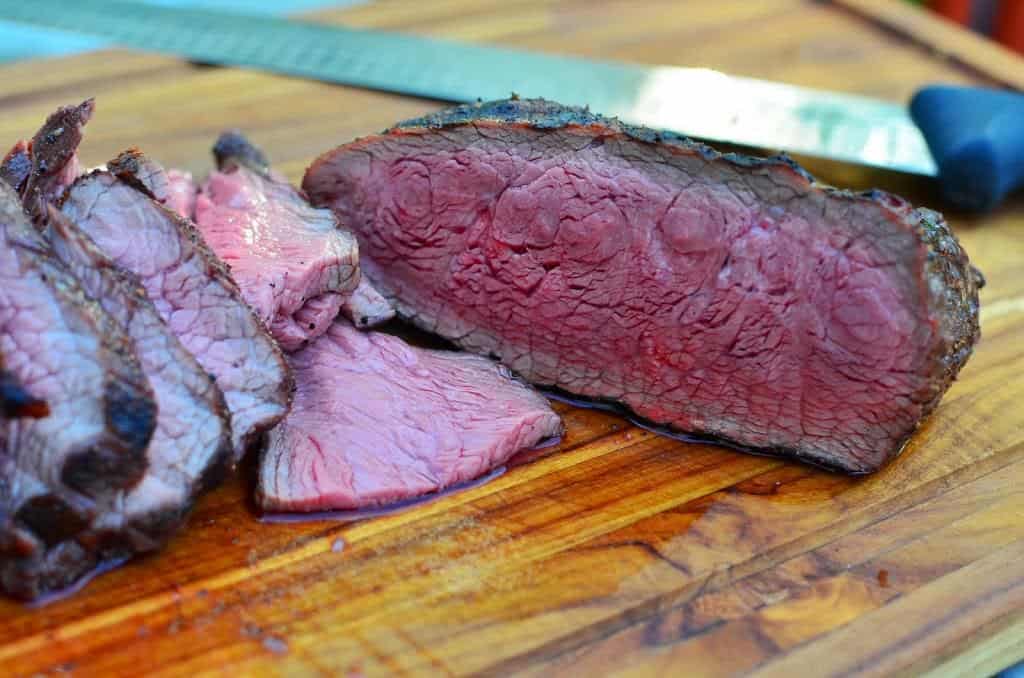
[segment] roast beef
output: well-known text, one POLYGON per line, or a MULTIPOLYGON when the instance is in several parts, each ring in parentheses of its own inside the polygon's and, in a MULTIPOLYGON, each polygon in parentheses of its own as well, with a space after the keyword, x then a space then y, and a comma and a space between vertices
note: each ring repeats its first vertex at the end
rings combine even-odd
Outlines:
POLYGON ((130 182, 140 183, 153 199, 185 218, 192 219, 194 212, 197 188, 190 173, 173 169, 168 170, 158 163, 149 158, 136 148, 131 148, 107 164, 108 170, 130 182))
POLYGON ((30 225, 17 195, 5 184, 0 185, 0 349, 6 369, 34 396, 46 402, 48 417, 8 419, 0 425, 0 588, 25 599, 72 582, 76 575, 61 564, 78 556, 73 537, 96 518, 101 509, 137 485, 148 467, 146 449, 156 425, 156 403, 127 331, 85 293, 78 281, 54 253, 45 239, 30 225))
POLYGON ((270 435, 259 473, 258 502, 269 511, 309 511, 376 506, 423 495, 487 473, 517 451, 560 433, 562 424, 545 399, 492 361, 472 355, 416 348, 389 334, 359 331, 340 319, 321 337, 289 358, 296 375, 297 389, 291 413, 270 435))
MULTIPOLYGON (((100 568, 160 547, 183 522, 198 493, 219 478, 232 452, 225 400, 211 378, 173 336, 133 276, 113 265, 82 232, 51 207, 47 232, 56 257, 81 281, 83 290, 103 307, 117 324, 127 330, 143 370, 154 391, 157 408, 156 428, 146 450, 147 468, 144 476, 132 487, 95 503, 91 518, 46 544, 46 553, 33 563, 31 597, 53 588, 62 588, 100 568)), ((64 517, 56 512, 50 518, 58 522, 64 517)))
POLYGON ((192 223, 156 202, 146 188, 146 177, 133 174, 132 167, 145 167, 149 164, 132 152, 131 158, 122 157, 109 164, 119 175, 99 170, 80 178, 69 188, 62 206, 63 213, 86 232, 116 264, 136 274, 163 320, 206 371, 213 375, 223 393, 231 416, 232 438, 236 459, 287 412, 292 384, 282 353, 244 301, 224 266, 208 248, 192 223))
MULTIPOLYGON (((359 280, 358 253, 355 237, 339 228, 331 211, 313 208, 300 193, 283 179, 270 171, 262 153, 237 132, 227 132, 218 139, 214 149, 218 167, 203 184, 196 202, 196 223, 213 251, 228 265, 245 298, 286 350, 295 350, 326 328, 299 324, 294 317, 308 301, 325 294, 344 294, 354 289, 359 280)), ((341 307, 337 300, 321 300, 316 307, 321 312, 330 306, 341 307)))
POLYGON ((359 238, 365 273, 405 317, 469 350, 497 357, 528 380, 588 398, 619 403, 646 420, 769 453, 796 457, 852 473, 872 472, 900 451, 923 417, 933 409, 970 354, 979 335, 977 290, 982 281, 941 216, 879 191, 854 193, 823 186, 787 158, 759 159, 722 154, 678 136, 635 127, 542 100, 511 100, 457 107, 342 146, 321 156, 304 175, 303 188, 315 204, 330 207, 359 238))

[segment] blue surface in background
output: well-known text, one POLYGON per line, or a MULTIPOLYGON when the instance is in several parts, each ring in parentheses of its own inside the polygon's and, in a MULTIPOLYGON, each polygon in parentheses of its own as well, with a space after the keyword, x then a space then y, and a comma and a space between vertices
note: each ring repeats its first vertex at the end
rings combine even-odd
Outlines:
MULTIPOLYGON (((108 44, 105 40, 54 30, 42 29, 6 22, 0 22, 0 62, 36 57, 63 55, 100 48, 108 44)), ((262 2, 258 0, 139 0, 147 4, 169 6, 205 8, 254 14, 290 14, 330 6, 341 6, 359 4, 361 0, 279 0, 271 2, 262 2)))
MULTIPOLYGON (((0 62, 37 57, 62 55, 91 50, 106 46, 107 42, 101 39, 78 35, 55 30, 41 29, 0 21, 0 62)), ((291 14, 330 6, 334 7, 359 4, 365 0, 279 0, 271 2, 261 2, 257 0, 139 0, 147 4, 186 7, 197 7, 254 14, 291 14)), ((1024 662, 999 674, 996 678, 1024 678, 1024 662)))

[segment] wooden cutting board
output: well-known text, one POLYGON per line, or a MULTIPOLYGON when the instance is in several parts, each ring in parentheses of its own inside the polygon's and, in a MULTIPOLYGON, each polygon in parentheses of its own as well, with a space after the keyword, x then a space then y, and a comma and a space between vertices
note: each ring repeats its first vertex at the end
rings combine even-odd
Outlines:
MULTIPOLYGON (((200 502, 188 528, 163 552, 100 578, 71 599, 35 611, 0 600, 0 675, 333 675, 618 673, 692 675, 754 671, 769 675, 918 672, 942 668, 981 675, 1024 659, 1024 195, 985 217, 948 214, 959 236, 990 282, 982 294, 983 339, 955 386, 900 459, 873 477, 855 480, 780 461, 659 438, 607 414, 562 407, 569 434, 551 453, 481 486, 393 516, 356 523, 259 524, 248 504, 250 479, 238 476, 200 502)), ((1024 79, 1024 61, 892 2, 849 1, 846 8, 805 0, 678 2, 400 0, 321 14, 324 20, 598 57, 719 68, 736 73, 902 100, 929 81, 1008 83, 1024 79), (847 8, 885 11, 889 28, 847 8), (891 27, 914 31, 922 45, 891 27)), ((27 136, 56 105, 96 96, 99 110, 87 136, 83 160, 96 165, 135 143, 166 164, 206 172, 210 142, 225 126, 243 127, 292 179, 323 149, 439 106, 434 103, 241 71, 192 66, 152 55, 110 51, 63 59, 0 68, 0 141, 27 136)), ((943 207, 927 181, 816 161, 808 166, 825 181, 855 187, 881 186, 933 207, 943 207)))

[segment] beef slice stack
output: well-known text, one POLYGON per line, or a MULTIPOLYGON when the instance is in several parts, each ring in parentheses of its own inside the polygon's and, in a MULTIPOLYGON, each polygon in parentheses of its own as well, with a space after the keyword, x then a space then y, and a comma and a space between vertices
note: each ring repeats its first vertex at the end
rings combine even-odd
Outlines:
POLYGON ((182 525, 198 494, 213 485, 242 450, 284 415, 291 392, 290 374, 278 348, 191 225, 157 201, 147 186, 160 187, 162 168, 133 151, 110 163, 121 176, 102 170, 79 177, 76 151, 92 102, 55 112, 30 143, 18 143, 3 163, 0 214, 5 243, 0 268, 5 284, 0 296, 0 356, 4 368, 4 414, 0 472, 0 588, 17 597, 33 600, 68 587, 96 570, 161 546, 182 525))
POLYGON ((0 422, 0 466, 4 471, 0 486, 0 588, 18 597, 35 598, 49 590, 68 585, 118 548, 77 538, 90 531, 107 506, 114 505, 143 478, 149 467, 146 451, 157 424, 155 395, 136 352, 128 328, 111 317, 84 289, 75 276, 30 223, 18 196, 4 182, 0 182, 0 321, 0 349, 5 369, 28 393, 46 403, 45 416, 8 418, 0 422))
POLYGON ((792 161, 724 155, 684 138, 628 125, 543 100, 509 100, 456 107, 325 152, 307 171, 302 186, 316 206, 330 207, 359 240, 365 274, 406 319, 473 352, 494 356, 529 381, 597 401, 614 402, 648 421, 772 454, 788 456, 852 473, 872 472, 896 455, 953 381, 979 337, 977 292, 983 280, 940 215, 881 192, 853 193, 820 185, 792 161))
POLYGON ((66 192, 61 208, 64 215, 75 223, 119 266, 136 275, 165 322, 206 371, 214 376, 230 411, 234 454, 236 461, 286 414, 293 382, 280 350, 246 302, 226 267, 207 246, 194 224, 161 204, 150 190, 162 168, 133 150, 111 161, 108 170, 94 171, 76 180, 66 192))
POLYGON ((230 267, 245 296, 287 351, 296 382, 295 399, 287 419, 270 432, 260 466, 257 500, 265 510, 297 512, 374 507, 433 493, 488 473, 516 452, 561 433, 561 421, 543 397, 490 361, 470 355, 420 349, 386 333, 358 331, 391 317, 390 304, 365 281, 360 281, 357 243, 328 210, 311 208, 303 195, 270 169, 265 154, 235 131, 223 134, 213 149, 218 167, 203 184, 196 202, 196 220, 207 241, 230 267), (348 318, 334 321, 340 308, 348 318))
POLYGON ((196 222, 213 251, 228 265, 246 300, 286 351, 294 351, 324 333, 359 283, 359 256, 355 237, 339 227, 332 212, 311 207, 303 195, 270 169, 264 154, 239 133, 229 132, 222 135, 213 148, 218 167, 203 184, 195 203, 196 222))

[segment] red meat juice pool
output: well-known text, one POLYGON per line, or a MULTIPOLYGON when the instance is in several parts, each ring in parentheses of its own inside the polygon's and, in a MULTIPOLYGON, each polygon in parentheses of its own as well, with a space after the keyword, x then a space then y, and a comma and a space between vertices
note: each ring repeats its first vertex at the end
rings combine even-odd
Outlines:
MULTIPOLYGON (((633 414, 620 404, 577 397, 555 388, 542 388, 542 393, 550 399, 585 409, 603 411, 620 416, 637 427, 663 437, 688 443, 712 445, 751 455, 773 458, 779 458, 780 454, 771 449, 755 448, 735 443, 711 434, 695 434, 678 431, 668 426, 655 423, 633 414)), ((839 471, 851 476, 867 475, 860 473, 852 473, 838 469, 807 459, 800 459, 803 464, 831 472, 839 471)))
POLYGON ((102 562, 66 587, 61 589, 52 591, 26 604, 29 609, 36 609, 69 598, 83 589, 95 578, 118 568, 129 560, 129 558, 116 558, 102 562))

